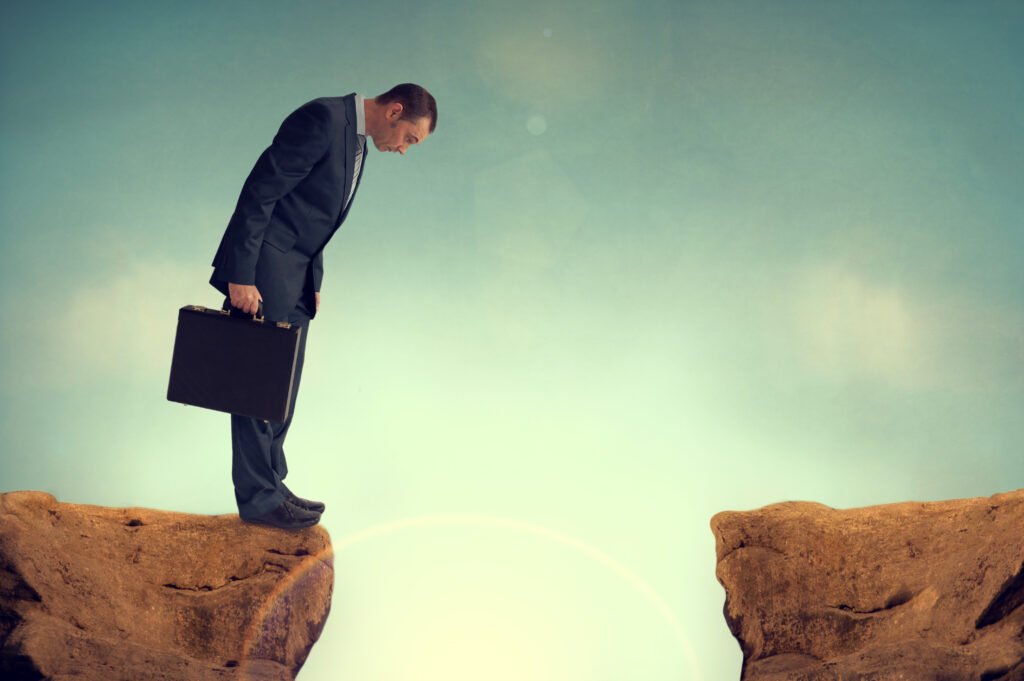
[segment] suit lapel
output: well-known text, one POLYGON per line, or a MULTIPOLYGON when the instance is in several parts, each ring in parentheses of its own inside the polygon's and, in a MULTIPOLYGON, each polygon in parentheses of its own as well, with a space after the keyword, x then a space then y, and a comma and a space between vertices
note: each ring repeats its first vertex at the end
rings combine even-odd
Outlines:
POLYGON ((352 186, 355 155, 358 143, 356 133, 357 123, 355 109, 355 93, 345 96, 345 111, 347 122, 345 133, 345 167, 341 208, 339 212, 338 224, 342 221, 347 210, 345 203, 349 195, 352 186))

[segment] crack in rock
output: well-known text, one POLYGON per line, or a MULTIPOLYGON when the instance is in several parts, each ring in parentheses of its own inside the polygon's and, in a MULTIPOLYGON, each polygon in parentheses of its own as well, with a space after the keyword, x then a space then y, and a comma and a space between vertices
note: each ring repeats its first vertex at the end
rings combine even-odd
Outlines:
POLYGON ((868 615, 875 614, 896 608, 909 602, 917 595, 908 590, 904 589, 889 597, 883 606, 865 610, 855 608, 844 603, 839 603, 835 605, 825 605, 829 608, 860 615, 868 615))
POLYGON ((333 551, 331 550, 314 554, 304 548, 297 549, 293 552, 273 548, 265 549, 266 552, 276 555, 287 556, 303 559, 313 558, 319 563, 325 567, 333 571, 333 551))
POLYGON ((742 540, 735 546, 719 558, 720 563, 724 561, 736 552, 744 549, 748 550, 755 549, 762 549, 779 555, 787 558, 787 553, 774 547, 765 545, 749 544, 742 540))
POLYGON ((273 548, 267 549, 265 550, 269 553, 277 555, 284 555, 296 557, 303 557, 311 555, 308 550, 300 548, 293 552, 285 551, 273 548))
POLYGON ((171 583, 162 584, 162 587, 177 591, 192 592, 210 592, 226 588, 239 581, 243 581, 258 576, 267 572, 286 573, 289 571, 287 567, 277 563, 269 562, 264 562, 258 570, 251 574, 239 577, 235 575, 229 576, 224 583, 217 585, 186 585, 171 583))

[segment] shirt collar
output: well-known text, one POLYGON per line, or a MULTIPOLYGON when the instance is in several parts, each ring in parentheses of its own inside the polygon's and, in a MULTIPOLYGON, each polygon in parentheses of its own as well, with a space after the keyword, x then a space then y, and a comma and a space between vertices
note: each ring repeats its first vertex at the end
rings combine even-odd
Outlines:
POLYGON ((356 129, 356 134, 366 137, 365 124, 364 97, 356 92, 355 94, 356 129))

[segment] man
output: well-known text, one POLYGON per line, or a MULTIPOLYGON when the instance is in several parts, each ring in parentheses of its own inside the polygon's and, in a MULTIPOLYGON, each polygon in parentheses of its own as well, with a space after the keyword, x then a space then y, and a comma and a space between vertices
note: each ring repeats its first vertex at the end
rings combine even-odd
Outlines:
POLYGON ((236 314, 256 314, 261 305, 267 321, 287 321, 302 328, 291 410, 285 422, 271 422, 232 414, 232 475, 240 518, 247 521, 291 530, 317 524, 325 504, 298 497, 283 483, 288 471, 283 446, 294 412, 309 324, 319 309, 323 266, 323 249, 347 215, 367 162, 366 136, 370 137, 378 150, 405 154, 410 146, 421 143, 435 128, 437 116, 436 101, 425 89, 415 84, 401 84, 374 98, 364 99, 360 94, 315 99, 298 108, 285 119, 269 147, 260 156, 244 184, 236 206, 212 263, 215 269, 209 282, 222 293, 236 314))

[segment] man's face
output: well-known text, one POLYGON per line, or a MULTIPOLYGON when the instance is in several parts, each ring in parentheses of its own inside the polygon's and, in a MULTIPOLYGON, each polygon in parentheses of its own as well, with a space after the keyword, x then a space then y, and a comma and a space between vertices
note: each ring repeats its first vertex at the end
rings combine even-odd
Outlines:
POLYGON ((426 116, 412 120, 401 120, 402 104, 394 103, 389 105, 385 113, 386 128, 383 133, 372 138, 376 147, 380 151, 398 152, 403 155, 411 145, 421 143, 429 134, 430 117, 426 116))

